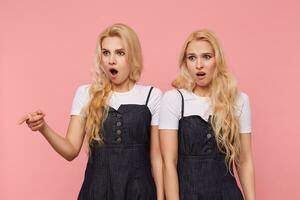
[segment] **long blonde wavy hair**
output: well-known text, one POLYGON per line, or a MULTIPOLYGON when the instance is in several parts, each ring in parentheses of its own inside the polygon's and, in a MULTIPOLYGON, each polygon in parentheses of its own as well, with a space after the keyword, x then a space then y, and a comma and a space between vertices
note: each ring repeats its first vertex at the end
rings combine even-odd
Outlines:
POLYGON ((218 147, 222 152, 226 154, 225 159, 226 165, 232 173, 232 168, 233 164, 238 164, 239 162, 238 156, 240 152, 239 123, 236 114, 236 103, 239 92, 237 88, 236 82, 232 75, 229 72, 227 67, 222 49, 214 33, 208 30, 203 29, 191 33, 185 42, 182 49, 179 59, 180 72, 177 78, 172 82, 172 86, 178 89, 182 88, 192 92, 195 89, 196 85, 195 81, 193 80, 188 71, 186 64, 186 51, 188 46, 191 41, 196 40, 207 41, 212 46, 216 61, 216 69, 213 75, 213 79, 209 86, 209 91, 212 109, 212 127, 214 131, 218 147))
POLYGON ((126 25, 122 24, 113 24, 104 30, 98 37, 96 46, 95 67, 95 75, 94 80, 89 90, 90 97, 90 101, 86 109, 86 120, 85 129, 87 137, 88 143, 91 144, 93 140, 103 143, 103 139, 101 131, 102 125, 103 127, 103 122, 107 116, 109 108, 108 103, 109 99, 112 89, 112 84, 110 80, 106 75, 103 69, 102 64, 101 56, 102 52, 102 42, 105 38, 110 37, 119 37, 122 41, 125 49, 125 53, 126 59, 128 63, 131 68, 129 79, 135 83, 139 80, 143 66, 143 61, 141 47, 139 40, 134 30, 126 25))

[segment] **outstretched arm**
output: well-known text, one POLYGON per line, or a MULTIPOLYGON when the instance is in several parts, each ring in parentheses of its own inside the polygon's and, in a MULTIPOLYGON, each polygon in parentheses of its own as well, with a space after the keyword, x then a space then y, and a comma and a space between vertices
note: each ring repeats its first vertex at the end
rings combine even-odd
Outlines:
POLYGON ((58 153, 67 160, 71 161, 78 156, 83 143, 85 133, 84 130, 85 120, 80 116, 76 116, 72 115, 70 119, 68 129, 65 137, 63 137, 52 129, 46 122, 44 118, 45 114, 40 110, 35 112, 30 113, 22 117, 22 118, 19 122, 20 125, 26 122, 29 128, 33 131, 39 131, 45 138, 57 153, 58 153))

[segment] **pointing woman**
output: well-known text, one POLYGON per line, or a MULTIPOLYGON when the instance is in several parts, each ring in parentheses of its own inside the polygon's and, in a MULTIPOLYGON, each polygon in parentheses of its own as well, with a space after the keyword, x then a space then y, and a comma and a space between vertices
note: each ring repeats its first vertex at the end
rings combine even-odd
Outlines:
POLYGON ((62 137, 51 128, 45 121, 43 112, 39 111, 27 114, 20 122, 26 122, 33 131, 39 131, 59 154, 69 161, 73 160, 79 153, 85 136, 89 144, 89 157, 83 183, 78 198, 84 200, 95 199, 104 200, 147 199, 151 200, 163 198, 162 171, 162 162, 160 152, 158 130, 158 121, 161 91, 156 88, 137 84, 142 70, 142 56, 140 44, 137 36, 131 28, 123 24, 114 24, 103 31, 99 36, 96 49, 96 72, 95 81, 90 85, 83 85, 78 88, 73 101, 69 126, 66 137, 62 137))

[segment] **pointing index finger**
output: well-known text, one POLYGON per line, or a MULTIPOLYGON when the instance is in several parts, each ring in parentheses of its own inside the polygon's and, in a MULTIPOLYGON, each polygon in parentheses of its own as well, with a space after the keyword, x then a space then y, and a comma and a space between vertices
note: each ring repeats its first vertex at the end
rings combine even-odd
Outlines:
POLYGON ((25 115, 19 119, 18 124, 20 125, 24 123, 26 121, 30 119, 30 114, 27 114, 25 115))

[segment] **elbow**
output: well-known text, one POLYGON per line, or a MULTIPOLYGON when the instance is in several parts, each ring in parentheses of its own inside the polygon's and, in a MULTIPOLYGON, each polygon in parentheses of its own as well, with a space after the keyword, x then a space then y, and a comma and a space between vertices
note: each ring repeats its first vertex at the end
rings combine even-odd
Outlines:
POLYGON ((65 159, 70 162, 74 160, 79 154, 80 153, 72 153, 63 157, 65 158, 65 159))
POLYGON ((178 158, 177 156, 171 156, 162 154, 161 156, 163 164, 163 165, 168 166, 177 166, 178 158))
POLYGON ((76 157, 75 156, 73 157, 67 156, 69 157, 65 157, 66 160, 70 162, 74 160, 76 157))
POLYGON ((177 166, 177 159, 168 160, 163 158, 162 160, 163 166, 164 169, 167 170, 171 170, 175 168, 176 170, 177 166))
POLYGON ((157 151, 153 151, 153 149, 150 153, 150 156, 151 160, 155 161, 156 160, 162 160, 162 157, 161 152, 156 150, 157 151))
POLYGON ((239 172, 243 171, 244 172, 248 171, 249 172, 254 170, 253 162, 252 159, 243 159, 245 160, 240 160, 238 165, 237 166, 237 171, 239 172))
POLYGON ((240 156, 239 160, 239 164, 242 165, 249 165, 250 163, 250 166, 253 162, 252 157, 251 155, 243 155, 245 156, 240 156))

